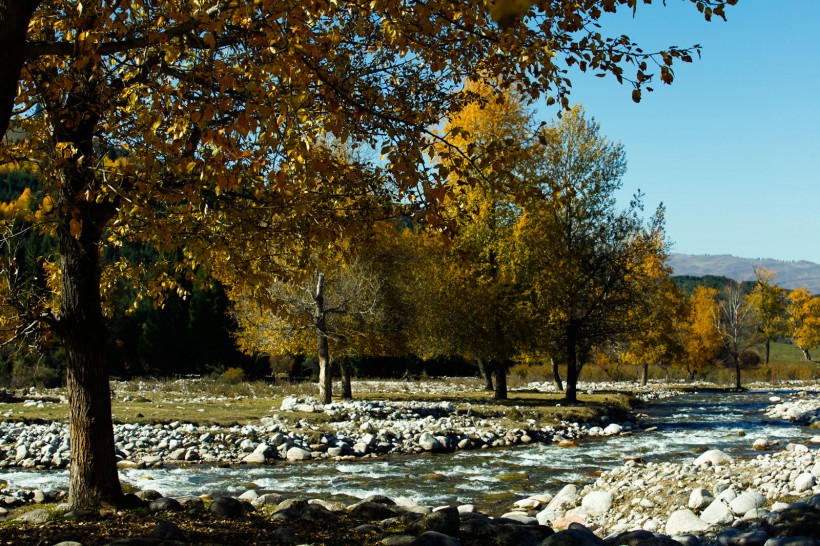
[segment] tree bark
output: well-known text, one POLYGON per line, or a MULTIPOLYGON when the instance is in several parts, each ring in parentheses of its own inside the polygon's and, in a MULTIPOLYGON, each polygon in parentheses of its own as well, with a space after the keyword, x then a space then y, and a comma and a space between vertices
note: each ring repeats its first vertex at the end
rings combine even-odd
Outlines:
POLYGON ((319 398, 321 403, 328 404, 332 402, 332 371, 330 368, 330 361, 326 322, 326 315, 324 305, 324 297, 325 279, 323 273, 319 273, 317 282, 316 291, 314 295, 314 321, 316 326, 317 336, 317 355, 319 363, 319 398))
POLYGON ((74 508, 94 509, 102 503, 118 504, 123 497, 117 473, 106 352, 107 338, 101 305, 100 280, 101 276, 99 250, 103 226, 108 219, 99 214, 100 205, 86 204, 74 206, 73 213, 63 216, 59 231, 60 264, 62 277, 61 312, 58 332, 66 352, 71 458, 69 485, 69 504, 74 508), (71 232, 71 220, 82 221, 82 230, 79 234, 71 232))
POLYGON ((803 354, 805 360, 810 362, 812 361, 810 353, 808 348, 804 348, 802 347, 800 348, 803 354))
POLYGON ((506 376, 508 367, 507 363, 495 362, 492 367, 495 377, 495 381, 494 400, 508 400, 507 378, 506 376))
POLYGON ((494 391, 493 378, 493 374, 492 367, 481 358, 477 358, 476 360, 479 371, 485 382, 484 390, 489 391, 494 391))
POLYGON ((341 382, 341 397, 346 400, 350 400, 353 398, 352 391, 352 368, 348 358, 343 358, 340 360, 341 382))
POLYGON ((770 358, 770 348, 771 340, 767 338, 765 342, 765 364, 769 366, 770 358))
POLYGON ((563 383, 560 374, 559 368, 557 362, 552 358, 550 358, 552 376, 554 385, 558 391, 563 391, 564 389, 563 383))
POLYGON ((40 0, 0 0, 0 142, 4 139, 8 130, 16 96, 21 71, 27 57, 27 52, 26 36, 30 20, 40 0))
POLYGON ((640 384, 642 387, 646 387, 648 383, 648 378, 649 364, 647 363, 643 363, 641 367, 641 377, 640 384))

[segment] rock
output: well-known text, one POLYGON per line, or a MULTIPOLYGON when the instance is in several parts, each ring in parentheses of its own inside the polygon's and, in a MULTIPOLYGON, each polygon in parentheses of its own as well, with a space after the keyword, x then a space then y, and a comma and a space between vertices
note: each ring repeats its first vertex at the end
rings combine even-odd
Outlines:
POLYGON ((722 546, 763 546, 768 539, 768 534, 762 530, 744 531, 734 528, 725 528, 716 537, 718 543, 722 546))
POLYGON ((566 530, 560 531, 550 536, 541 542, 541 546, 606 546, 605 542, 583 526, 576 523, 566 530))
POLYGON ((728 504, 732 512, 736 515, 743 515, 752 510, 762 507, 766 502, 766 498, 761 494, 756 491, 749 490, 744 492, 739 495, 728 504))
POLYGON ((528 516, 526 512, 510 512, 502 515, 499 519, 508 520, 524 525, 538 525, 538 520, 534 517, 528 516))
POLYGON ((732 457, 720 450, 714 449, 705 452, 695 459, 693 463, 696 466, 706 465, 717 466, 723 464, 728 464, 732 462, 732 457))
POLYGON ((422 449, 426 451, 438 451, 442 449, 441 443, 435 438, 435 436, 428 432, 424 432, 418 438, 417 442, 422 449))
POLYGON ((601 516, 607 513, 612 506, 613 498, 612 493, 603 491, 592 491, 583 498, 581 505, 586 513, 591 516, 601 516))
POLYGON ((167 497, 162 497, 154 500, 150 502, 149 509, 151 512, 170 511, 177 511, 182 510, 182 506, 180 502, 173 498, 167 497))
POLYGON ((259 496, 251 502, 254 507, 259 508, 263 506, 276 505, 280 504, 283 499, 282 495, 277 493, 267 493, 259 496))
POLYGON ((312 459, 312 455, 310 451, 304 449, 296 446, 295 446, 288 449, 286 453, 287 460, 292 461, 296 461, 307 460, 312 459))
POLYGON ((690 494, 688 506, 691 510, 699 511, 708 506, 714 499, 711 493, 704 488, 694 488, 690 494))
POLYGON ((527 499, 522 499, 515 502, 513 504, 515 507, 526 510, 535 509, 539 508, 542 504, 540 501, 533 498, 525 498, 527 499))
POLYGON ((154 538, 178 540, 184 539, 184 534, 180 528, 175 523, 165 520, 161 520, 157 525, 151 535, 154 538))
POLYGON ((769 510, 761 508, 755 508, 743 514, 741 519, 744 521, 749 521, 766 518, 770 512, 769 510))
POLYGON ((540 512, 537 516, 540 525, 545 525, 559 514, 564 512, 568 508, 574 507, 577 502, 577 487, 572 484, 568 484, 559 491, 542 512, 540 512))
POLYGON ((728 505, 719 499, 717 499, 701 512, 700 518, 705 522, 710 524, 725 525, 730 525, 734 520, 734 516, 728 505))
POLYGON ((410 542, 410 546, 461 546, 461 542, 457 539, 449 535, 434 531, 428 531, 423 533, 410 542))
POLYGON ((670 515, 666 525, 666 533, 671 536, 688 534, 689 533, 704 531, 710 525, 700 518, 693 512, 689 510, 679 510, 674 512, 670 515))
POLYGON ((808 491, 812 489, 816 483, 815 476, 811 473, 802 473, 795 478, 794 483, 794 487, 797 492, 801 492, 808 491))
POLYGON ((266 461, 265 454, 261 453, 254 452, 249 454, 242 458, 242 462, 246 464, 264 464, 266 461))
POLYGON ((24 513, 14 519, 14 521, 18 521, 33 524, 44 524, 51 520, 52 516, 51 512, 46 509, 36 509, 24 513))
POLYGON ((801 536, 794 536, 792 537, 769 538, 763 546, 820 546, 820 540, 814 538, 801 536))
POLYGON ((543 540, 531 532, 534 527, 511 524, 497 524, 486 518, 476 518, 463 523, 460 528, 460 535, 462 539, 470 543, 491 546, 536 546, 543 540))
POLYGON ((183 509, 190 510, 200 510, 204 508, 204 503, 203 499, 197 496, 192 495, 190 496, 174 497, 179 502, 183 509))
POLYGON ((452 536, 458 534, 460 523, 459 511, 454 507, 448 507, 423 516, 415 521, 407 528, 408 532, 416 534, 421 534, 430 531, 452 536))
POLYGON ((615 435, 620 434, 623 430, 623 426, 613 423, 603 429, 603 435, 615 435))
POLYGON ((703 546, 702 542, 698 536, 690 534, 685 534, 681 535, 677 535, 671 538, 684 546, 703 546))
POLYGON ((753 442, 752 447, 754 449, 760 451, 768 449, 768 442, 767 440, 762 438, 758 438, 753 442))
POLYGON ((302 520, 318 523, 325 523, 334 522, 338 520, 340 516, 333 512, 321 504, 310 503, 304 507, 300 516, 302 520))
POLYGON ((242 517, 245 511, 241 502, 233 497, 223 497, 225 496, 215 498, 208 508, 210 512, 221 517, 234 518, 242 517))
POLYGON ((612 537, 606 538, 605 541, 608 546, 638 546, 646 541, 654 539, 655 535, 651 532, 644 530, 637 530, 622 533, 612 537))
POLYGON ((737 492, 732 487, 728 487, 720 492, 715 499, 723 502, 728 505, 732 501, 738 496, 737 492))
POLYGON ((81 543, 73 541, 63 541, 53 545, 56 546, 83 546, 81 543))
POLYGON ((236 498, 239 500, 244 500, 249 502, 253 501, 259 497, 259 493, 253 489, 251 489, 244 492, 236 498))
POLYGON ((385 546, 409 546, 417 538, 411 535, 392 535, 394 536, 387 537, 379 543, 385 546))
POLYGON ((157 491, 148 489, 146 490, 141 490, 135 493, 137 497, 145 501, 149 502, 157 499, 163 496, 157 491))
POLYGON ((360 519, 367 521, 380 521, 394 516, 398 513, 395 507, 381 503, 369 501, 356 503, 356 504, 349 508, 351 516, 360 519))

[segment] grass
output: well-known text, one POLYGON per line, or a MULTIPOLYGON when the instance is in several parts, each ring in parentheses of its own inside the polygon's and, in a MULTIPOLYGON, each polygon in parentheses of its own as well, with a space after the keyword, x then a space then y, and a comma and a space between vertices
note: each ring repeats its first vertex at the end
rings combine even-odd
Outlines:
MULTIPOLYGON (((112 413, 115 423, 132 423, 151 424, 178 421, 200 425, 227 426, 257 422, 263 417, 278 414, 284 423, 292 424, 305 419, 316 425, 340 419, 325 413, 280 412, 279 407, 286 396, 307 394, 315 396, 315 385, 311 383, 272 385, 261 382, 251 382, 238 385, 221 385, 218 380, 201 379, 182 381, 137 381, 112 383, 112 413)), ((417 401, 430 404, 451 403, 461 412, 493 419, 510 428, 523 426, 532 418, 540 424, 555 424, 561 421, 591 421, 606 413, 626 414, 631 406, 631 398, 627 394, 602 392, 591 394, 579 392, 579 403, 568 406, 563 401, 563 394, 531 391, 511 391, 508 400, 494 400, 491 392, 480 390, 481 383, 476 380, 430 380, 422 382, 354 382, 354 395, 357 399, 379 401, 417 401)), ((28 422, 67 421, 67 404, 48 402, 41 407, 15 403, 0 403, 0 416, 5 415, 7 420, 28 422)), ((64 393, 56 391, 48 393, 56 397, 64 393)))

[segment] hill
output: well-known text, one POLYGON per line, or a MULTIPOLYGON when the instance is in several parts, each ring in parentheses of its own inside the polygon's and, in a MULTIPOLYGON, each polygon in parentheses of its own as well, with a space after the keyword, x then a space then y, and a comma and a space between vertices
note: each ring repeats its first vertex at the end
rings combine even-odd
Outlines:
POLYGON ((755 279, 754 269, 760 267, 767 269, 776 273, 775 282, 782 287, 792 289, 803 287, 808 288, 811 293, 816 294, 820 293, 820 264, 807 261, 783 261, 771 259, 752 259, 735 257, 730 255, 700 255, 670 254, 669 263, 673 270, 673 275, 679 276, 684 275, 701 277, 706 275, 723 276, 739 281, 751 281, 755 279))

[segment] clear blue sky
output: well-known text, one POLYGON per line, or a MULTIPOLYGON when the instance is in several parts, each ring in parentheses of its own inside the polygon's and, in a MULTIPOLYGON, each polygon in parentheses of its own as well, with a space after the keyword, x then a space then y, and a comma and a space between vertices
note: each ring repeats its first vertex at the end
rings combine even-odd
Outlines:
POLYGON ((630 87, 621 87, 610 78, 602 79, 582 75, 573 78, 572 101, 581 103, 601 124, 602 133, 624 145, 629 168, 624 180, 624 200, 638 189, 644 192, 648 214, 662 201, 667 207, 667 237, 673 242, 672 252, 692 254, 728 254, 748 258, 803 259, 820 263, 820 0, 742 0, 727 11, 728 23, 716 18, 707 24, 688 0, 668 0, 666 8, 658 2, 650 7, 639 3, 636 17, 619 15, 603 21, 603 32, 608 35, 627 34, 647 50, 673 44, 682 47, 698 43, 703 46, 702 58, 691 64, 676 65, 676 80, 670 87, 654 81, 654 93, 645 93, 639 105, 630 100, 630 87))

